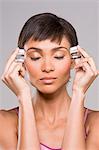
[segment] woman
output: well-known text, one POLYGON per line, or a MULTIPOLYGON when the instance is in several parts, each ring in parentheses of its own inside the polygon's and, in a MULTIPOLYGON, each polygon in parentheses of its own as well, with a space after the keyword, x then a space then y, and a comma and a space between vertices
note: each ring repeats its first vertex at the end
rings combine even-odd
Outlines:
MULTIPOLYGON (((78 46, 78 41, 75 29, 73 27, 69 22, 50 13, 42 13, 44 14, 39 14, 32 17, 26 22, 21 31, 18 42, 18 47, 23 49, 24 49, 25 57, 24 61, 17 61, 19 58, 18 52, 18 48, 12 54, 8 61, 2 76, 2 81, 14 92, 18 99, 19 103, 19 108, 6 111, 1 109, 0 113, 0 148, 3 150, 48 150, 52 149, 61 150, 99 150, 99 112, 91 111, 86 118, 87 110, 84 106, 85 95, 88 89, 99 74, 99 71, 97 71, 95 64, 93 60, 86 52, 86 51, 78 46), (70 97, 67 90, 67 85, 69 81, 70 77, 70 72, 71 68, 75 70, 75 75, 72 87, 72 96, 70 97), (72 46, 77 46, 78 52, 82 58, 76 59, 71 59, 70 50, 72 46), (36 89, 36 94, 32 97, 31 91, 28 83, 24 78, 26 71, 29 76, 29 81, 36 89)), ((20 56, 22 59, 23 55, 20 56)))

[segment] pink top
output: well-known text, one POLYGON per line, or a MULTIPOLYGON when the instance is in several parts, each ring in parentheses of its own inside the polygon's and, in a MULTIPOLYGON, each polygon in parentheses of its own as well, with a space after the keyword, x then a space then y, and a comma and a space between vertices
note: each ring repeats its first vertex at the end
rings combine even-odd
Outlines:
MULTIPOLYGON (((41 150, 61 150, 61 148, 51 148, 46 145, 42 143, 40 143, 40 146, 41 150)), ((85 113, 84 122, 85 123, 88 115, 91 111, 87 109, 86 109, 85 113)), ((19 111, 18 106, 17 108, 14 108, 16 111, 18 115, 18 109, 19 111)), ((85 139, 87 135, 87 134, 86 130, 85 133, 85 139)))
POLYGON ((51 148, 41 143, 40 142, 40 146, 41 150, 61 150, 61 148, 57 149, 53 148, 51 148))

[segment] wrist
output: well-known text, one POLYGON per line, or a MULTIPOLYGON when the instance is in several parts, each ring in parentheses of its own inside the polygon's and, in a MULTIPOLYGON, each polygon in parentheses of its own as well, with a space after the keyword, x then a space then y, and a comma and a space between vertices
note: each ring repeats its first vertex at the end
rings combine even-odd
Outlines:
POLYGON ((21 94, 17 96, 19 101, 19 103, 24 104, 25 102, 25 104, 30 101, 32 101, 32 97, 31 92, 27 92, 29 91, 25 92, 21 92, 21 94))
POLYGON ((81 87, 77 86, 73 86, 72 91, 74 93, 79 93, 81 95, 85 95, 85 93, 83 89, 81 87))
POLYGON ((84 96, 86 92, 85 93, 86 90, 82 87, 79 86, 75 84, 74 86, 73 84, 72 90, 73 92, 77 92, 78 94, 78 92, 83 94, 84 96))
POLYGON ((72 93, 72 98, 76 99, 76 101, 79 100, 79 101, 83 101, 84 100, 86 95, 85 94, 81 89, 75 89, 77 90, 73 90, 72 93))

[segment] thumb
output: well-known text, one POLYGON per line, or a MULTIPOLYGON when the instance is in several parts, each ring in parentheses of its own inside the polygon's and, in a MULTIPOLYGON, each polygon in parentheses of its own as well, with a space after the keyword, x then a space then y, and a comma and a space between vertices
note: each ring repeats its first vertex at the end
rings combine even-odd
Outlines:
POLYGON ((24 79, 26 70, 23 63, 20 69, 19 74, 20 75, 21 75, 24 79))

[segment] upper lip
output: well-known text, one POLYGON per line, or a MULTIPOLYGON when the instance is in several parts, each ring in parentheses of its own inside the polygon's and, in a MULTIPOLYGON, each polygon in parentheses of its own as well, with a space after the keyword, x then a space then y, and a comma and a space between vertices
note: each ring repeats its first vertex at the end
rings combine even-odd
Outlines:
POLYGON ((43 80, 46 79, 44 80, 56 79, 56 77, 44 77, 39 80, 43 80))

